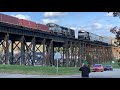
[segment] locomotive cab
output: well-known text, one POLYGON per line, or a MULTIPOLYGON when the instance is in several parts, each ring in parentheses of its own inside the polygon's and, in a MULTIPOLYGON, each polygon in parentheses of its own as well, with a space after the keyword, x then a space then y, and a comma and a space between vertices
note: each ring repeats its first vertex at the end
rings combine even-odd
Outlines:
POLYGON ((81 31, 78 31, 78 39, 87 40, 89 40, 89 32, 83 31, 79 30, 81 31))

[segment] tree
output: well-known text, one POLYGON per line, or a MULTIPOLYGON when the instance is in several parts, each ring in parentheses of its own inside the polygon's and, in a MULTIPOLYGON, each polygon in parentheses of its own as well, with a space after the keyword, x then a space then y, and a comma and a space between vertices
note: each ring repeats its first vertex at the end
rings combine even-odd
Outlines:
POLYGON ((110 32, 111 32, 116 35, 116 39, 115 37, 116 41, 114 43, 118 46, 120 46, 120 29, 116 28, 118 27, 116 26, 112 28, 111 27, 110 32))
POLYGON ((115 17, 119 17, 120 19, 120 12, 113 12, 113 16, 115 17))
MULTIPOLYGON (((110 32, 111 32, 116 35, 116 38, 114 38, 118 41, 113 42, 118 46, 120 46, 120 28, 116 28, 118 27, 116 26, 112 28, 111 27, 110 32)), ((113 12, 113 17, 119 17, 120 19, 120 12, 113 12)), ((109 13, 109 12, 108 11, 108 13, 109 13)))

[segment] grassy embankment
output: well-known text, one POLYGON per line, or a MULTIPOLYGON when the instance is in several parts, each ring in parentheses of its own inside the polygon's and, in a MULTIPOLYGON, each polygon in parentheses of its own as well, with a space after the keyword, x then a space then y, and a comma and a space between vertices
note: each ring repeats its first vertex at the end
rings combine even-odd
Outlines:
POLYGON ((26 66, 22 65, 24 66, 16 65, 0 65, 0 73, 9 73, 24 74, 29 74, 44 75, 70 75, 79 74, 80 73, 79 68, 71 67, 60 67, 59 66, 58 71, 57 73, 56 67, 44 66, 26 66))

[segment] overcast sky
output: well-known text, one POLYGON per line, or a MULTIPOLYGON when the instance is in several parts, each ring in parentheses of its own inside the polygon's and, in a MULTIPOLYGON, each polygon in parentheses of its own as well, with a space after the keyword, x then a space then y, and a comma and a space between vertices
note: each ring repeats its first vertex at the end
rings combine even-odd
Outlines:
POLYGON ((55 23, 60 25, 63 26, 74 29, 76 33, 76 37, 77 35, 77 31, 81 29, 83 29, 90 32, 94 33, 98 35, 105 36, 110 36, 114 37, 114 34, 113 34, 109 31, 111 27, 118 26, 119 28, 120 22, 120 18, 116 17, 114 17, 113 18, 112 13, 104 12, 0 12, 1 13, 17 17, 23 19, 25 19, 33 21, 39 23, 45 24, 49 22, 55 23))

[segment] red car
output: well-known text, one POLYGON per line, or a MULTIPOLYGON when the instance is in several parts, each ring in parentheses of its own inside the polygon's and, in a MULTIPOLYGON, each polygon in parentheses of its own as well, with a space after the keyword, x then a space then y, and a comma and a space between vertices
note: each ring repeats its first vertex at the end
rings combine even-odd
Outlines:
POLYGON ((103 72, 104 70, 104 68, 102 64, 95 64, 93 67, 92 71, 95 72, 103 72))

